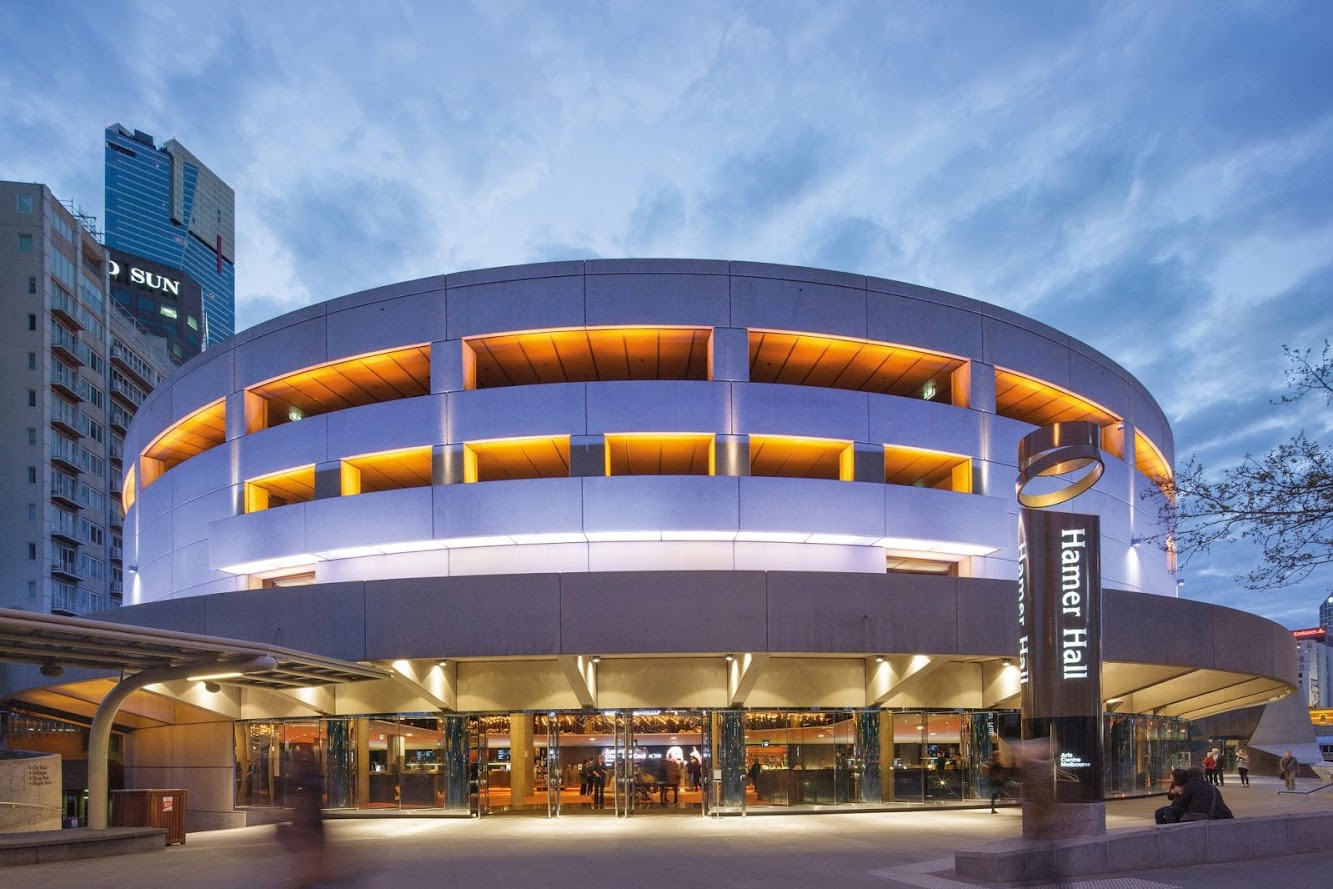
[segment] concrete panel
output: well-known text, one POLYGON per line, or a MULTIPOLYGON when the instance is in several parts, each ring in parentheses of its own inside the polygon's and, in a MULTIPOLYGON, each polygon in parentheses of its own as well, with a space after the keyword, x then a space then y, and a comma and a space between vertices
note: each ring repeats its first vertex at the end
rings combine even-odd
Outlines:
POLYGON ((329 413, 287 423, 246 436, 236 441, 238 474, 239 481, 244 481, 277 472, 324 462, 329 459, 327 434, 329 413))
POLYGON ((981 315, 968 310, 889 293, 876 292, 875 279, 868 279, 867 338, 873 341, 901 344, 965 358, 981 358, 983 320, 981 315))
POLYGON ((191 365, 179 372, 171 375, 166 383, 170 397, 171 411, 175 419, 180 419, 231 394, 237 388, 234 383, 234 355, 231 349, 222 349, 213 357, 213 351, 204 354, 210 356, 207 360, 191 365))
POLYGON ((434 500, 434 537, 443 539, 518 534, 540 534, 581 531, 582 517, 581 480, 553 478, 486 482, 471 484, 439 486, 432 489, 434 500))
POLYGON ((957 609, 957 579, 901 575, 833 575, 811 572, 769 573, 769 644, 772 651, 809 652, 958 654, 957 609))
POLYGON ((587 324, 591 326, 629 325, 723 327, 730 324, 730 283, 726 274, 629 273, 594 274, 590 268, 586 281, 587 324))
POLYGON ((885 506, 885 536, 942 541, 959 542, 1000 548, 1001 552, 1017 548, 1017 526, 1009 514, 1009 505, 1003 498, 897 485, 884 485, 885 506))
POLYGON ((579 709, 581 705, 558 663, 553 660, 545 661, 520 661, 458 664, 458 707, 464 711, 500 711, 530 709, 579 709))
POLYGON ((330 360, 445 339, 445 291, 441 290, 390 298, 346 308, 330 305, 326 318, 328 353, 330 360))
POLYGON ((734 562, 736 570, 743 570, 844 572, 882 574, 885 569, 883 550, 877 547, 806 544, 792 544, 768 542, 736 542, 734 546, 734 562))
POLYGON ((156 481, 152 488, 169 477, 171 481, 172 503, 176 508, 193 503, 204 497, 215 494, 220 490, 230 490, 230 485, 238 483, 242 480, 232 476, 232 450, 237 443, 227 443, 196 456, 174 467, 156 481))
POLYGON ((885 504, 882 484, 831 481, 817 479, 757 477, 740 477, 739 481, 740 531, 807 532, 813 534, 861 536, 863 544, 872 544, 883 534, 885 504))
POLYGON ((326 414, 328 442, 327 459, 333 460, 378 452, 431 445, 444 440, 442 414, 445 396, 422 396, 361 406, 326 414))
POLYGON ((651 707, 694 708, 714 708, 727 706, 726 662, 720 658, 697 658, 603 659, 597 670, 597 705, 602 708, 636 708, 651 707))
POLYGON ((587 430, 588 434, 635 432, 704 432, 727 431, 730 423, 730 388, 727 384, 697 381, 623 381, 587 383, 587 430))
POLYGON ((306 531, 305 504, 296 504, 275 509, 223 519, 210 524, 210 566, 214 568, 252 562, 257 560, 308 552, 306 545, 306 531))
POLYGON ((1206 828, 1203 839, 1206 843, 1206 859, 1209 864, 1231 861, 1248 860, 1251 856, 1249 837, 1252 827, 1242 820, 1231 819, 1216 821, 1202 822, 1206 828))
POLYGON ((146 527, 168 515, 173 507, 174 497, 175 476, 182 473, 169 472, 157 479, 145 489, 141 489, 131 509, 131 514, 141 527, 146 527))
POLYGON ((142 530, 137 539, 137 556, 139 566, 150 564, 171 554, 174 541, 172 520, 169 513, 153 521, 141 524, 142 530))
MULTIPOLYGON (((323 317, 327 310, 327 303, 315 303, 295 310, 238 332, 226 342, 226 347, 233 349, 258 341, 289 327, 323 317)), ((238 381, 238 385, 250 385, 246 382, 238 381)))
POLYGON ((127 458, 137 458, 148 444, 162 432, 182 417, 174 412, 169 396, 160 398, 145 400, 136 412, 131 424, 132 435, 128 433, 124 452, 127 458))
POLYGON ((1099 360, 1076 349, 1071 349, 1069 356, 1072 387, 1077 394, 1104 407, 1122 419, 1126 418, 1130 408, 1132 388, 1122 371, 1104 360, 1099 360))
POLYGON ((443 301, 448 277, 442 274, 390 284, 353 293, 330 300, 326 304, 328 314, 414 294, 437 294, 439 299, 443 301))
POLYGON ((211 580, 216 577, 211 568, 209 561, 209 545, 207 541, 200 541, 188 544, 176 543, 172 553, 173 587, 178 588, 191 586, 211 580))
POLYGON ((730 542, 708 541, 633 541, 629 542, 595 542, 587 544, 587 565, 585 570, 596 572, 639 571, 708 571, 731 570, 735 564, 733 546, 730 542))
POLYGON ((208 634, 206 607, 207 601, 204 597, 181 598, 113 609, 98 614, 96 620, 188 633, 208 634))
POLYGON ((1078 392, 1077 386, 1071 382, 1068 338, 1061 335, 1059 339, 988 317, 984 323, 984 349, 983 360, 999 369, 1014 371, 1078 392))
POLYGON ((586 434, 586 385, 578 383, 498 388, 447 394, 448 442, 459 442, 530 436, 586 434))
POLYGON ((306 544, 311 552, 322 553, 366 545, 428 540, 433 539, 433 507, 432 488, 423 487, 371 493, 313 501, 305 505, 307 520, 306 544))
POLYGON ((1193 822, 1184 824, 1168 825, 1157 828, 1158 849, 1162 862, 1170 862, 1172 867, 1184 867, 1207 863, 1207 840, 1208 822, 1193 822))
POLYGON ((766 651, 766 589, 763 574, 720 571, 702 571, 691 574, 684 583, 677 574, 646 571, 629 571, 568 575, 561 578, 560 616, 561 648, 566 653, 608 654, 621 653, 766 651), (634 615, 632 620, 611 620, 612 615, 634 615))
MULTIPOLYGON (((1274 672, 1273 647, 1255 644, 1256 640, 1265 639, 1272 625, 1266 619, 1234 609, 1215 607, 1209 612, 1214 649, 1210 662, 1221 669, 1268 676, 1282 674, 1274 672)), ((1278 653, 1293 655, 1292 660, 1294 664, 1295 644, 1291 637, 1286 637, 1287 651, 1278 653)))
POLYGON ((583 261, 584 272, 589 276, 602 275, 669 275, 728 276, 731 263, 725 260, 684 258, 613 258, 588 260, 583 261))
POLYGON ((366 641, 366 593, 362 583, 347 583, 244 591, 222 596, 211 596, 206 599, 208 634, 231 638, 250 639, 336 658, 360 660, 375 656, 368 653, 366 641))
POLYGON ((749 383, 733 383, 735 433, 786 435, 850 441, 869 441, 868 422, 868 394, 864 393, 807 386, 749 383))
POLYGON ((868 399, 869 420, 867 437, 869 441, 904 447, 920 448, 968 456, 980 456, 982 452, 982 415, 971 410, 915 399, 886 395, 870 395, 868 399))
POLYGON ((867 302, 864 281, 853 276, 837 275, 844 283, 838 285, 799 280, 781 280, 769 277, 747 277, 737 270, 738 263, 733 263, 731 283, 731 326, 738 327, 817 333, 863 339, 867 336, 866 308, 867 302))
POLYGON ((589 571, 588 543, 567 543, 562 544, 526 544, 519 546, 495 546, 456 548, 449 551, 449 576, 463 576, 507 574, 540 574, 589 571))
POLYGON ((1214 632, 1210 612, 1216 607, 1197 602, 1109 590, 1104 590, 1102 612, 1104 656, 1109 659, 1147 663, 1176 664, 1190 664, 1203 668, 1213 667, 1215 658, 1214 632))
MULTIPOLYGON (((326 323, 322 311, 317 316, 297 321, 251 341, 237 343, 234 348, 236 388, 246 388, 329 360, 326 344, 326 323)), ((283 316, 284 320, 293 316, 283 316)))
POLYGON ((711 346, 711 379, 715 381, 733 381, 748 382, 750 378, 749 345, 749 332, 739 328, 714 328, 711 346))
POLYGON ((584 279, 582 274, 549 277, 534 277, 457 287, 451 277, 447 300, 447 331, 451 339, 485 334, 542 329, 580 327, 585 324, 584 299, 584 279))
MULTIPOLYGON (((482 284, 575 276, 582 276, 585 264, 583 260, 569 260, 539 263, 514 265, 453 272, 447 276, 447 287, 458 288, 482 284)), ((450 334, 455 338, 462 334, 450 334)))
POLYGON ((865 685, 865 662, 861 659, 816 659, 772 658, 764 667, 758 676, 755 686, 745 702, 745 707, 786 707, 790 706, 849 707, 864 707, 866 702, 865 685))
POLYGON ((620 476, 581 479, 583 508, 582 527, 588 533, 643 530, 734 531, 739 527, 739 479, 735 477, 710 476, 620 476))
POLYGON ((414 552, 320 561, 315 566, 316 583, 396 579, 446 576, 450 574, 450 552, 438 549, 414 552))
POLYGON ((559 575, 528 575, 524 576, 442 578, 366 582, 366 641, 368 658, 405 658, 474 657, 520 655, 555 655, 559 653, 559 575))

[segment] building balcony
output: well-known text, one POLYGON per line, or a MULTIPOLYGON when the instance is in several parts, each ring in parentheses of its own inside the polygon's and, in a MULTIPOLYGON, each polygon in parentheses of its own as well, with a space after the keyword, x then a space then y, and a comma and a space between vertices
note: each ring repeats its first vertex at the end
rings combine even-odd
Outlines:
POLYGON ((77 581, 83 579, 78 571, 75 560, 64 559, 52 561, 51 570, 53 577, 57 577, 77 581))
POLYGON ((108 417, 109 425, 123 434, 127 431, 128 425, 133 415, 133 413, 114 403, 109 405, 108 417))
POLYGON ((60 398, 53 398, 50 404, 50 417, 52 425, 68 433, 81 437, 83 433, 80 421, 80 412, 75 405, 60 398))
POLYGON ((51 306, 52 312, 63 321, 78 330, 84 329, 79 317, 80 312, 74 297, 57 287, 52 295, 51 306))
POLYGON ((116 379, 113 375, 110 388, 112 396, 116 397, 136 411, 146 396, 145 392, 127 382, 116 379))
POLYGON ((53 352, 75 363, 83 363, 80 352, 77 336, 58 324, 51 324, 51 345, 53 352))
POLYGON ((51 376, 51 384, 53 389, 70 398, 81 399, 78 387, 78 375, 75 370, 57 362, 53 368, 51 376))
POLYGON ((134 353, 118 340, 113 340, 110 353, 113 365, 132 374, 146 389, 153 389, 160 381, 160 376, 150 365, 134 353))
POLYGON ((77 482, 73 479, 62 479, 52 479, 50 490, 50 495, 52 499, 74 508, 82 508, 77 498, 77 482))

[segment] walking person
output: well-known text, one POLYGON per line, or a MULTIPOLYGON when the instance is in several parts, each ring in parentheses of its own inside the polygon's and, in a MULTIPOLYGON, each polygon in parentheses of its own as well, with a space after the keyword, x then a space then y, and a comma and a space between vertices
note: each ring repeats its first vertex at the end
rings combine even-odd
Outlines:
POLYGON ((1250 759, 1246 748, 1240 748, 1236 754, 1236 764, 1242 787, 1249 787, 1249 777, 1250 759))
POLYGON ((1279 760, 1279 775, 1284 779, 1285 789, 1290 790, 1295 790, 1297 786, 1295 782, 1298 762, 1289 748, 1279 760))
POLYGON ((1214 783, 1219 786, 1225 786, 1225 755, 1223 751, 1218 748, 1213 748, 1211 754, 1214 760, 1214 783))
POLYGON ((1208 783, 1215 785, 1217 784, 1216 771, 1216 759, 1214 753, 1210 751, 1206 753, 1201 763, 1204 776, 1208 783))
POLYGON ((604 794, 606 782, 606 771, 600 762, 596 760, 591 760, 588 771, 589 787, 592 796, 591 809, 604 809, 604 794))

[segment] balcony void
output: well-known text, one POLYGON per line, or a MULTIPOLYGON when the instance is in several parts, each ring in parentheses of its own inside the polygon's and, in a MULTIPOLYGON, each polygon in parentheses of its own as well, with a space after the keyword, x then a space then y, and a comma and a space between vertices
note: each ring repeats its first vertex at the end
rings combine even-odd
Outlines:
POLYGON ((251 387, 248 394, 262 399, 265 409, 258 426, 247 431, 254 431, 338 410, 428 394, 430 387, 430 346, 425 344, 361 356, 309 368, 251 387))
POLYGON ((141 486, 145 488, 164 472, 198 454, 224 443, 226 428, 226 400, 219 400, 196 411, 158 436, 143 452, 145 470, 141 486))
POLYGON ((952 402, 952 374, 967 363, 960 358, 889 344, 775 331, 751 331, 749 337, 750 381, 833 388, 924 399, 948 404, 952 402))
POLYGON ((475 357, 475 377, 467 388, 481 389, 547 383, 640 380, 708 380, 711 330, 700 328, 619 328, 543 331, 473 338, 464 342, 475 357))

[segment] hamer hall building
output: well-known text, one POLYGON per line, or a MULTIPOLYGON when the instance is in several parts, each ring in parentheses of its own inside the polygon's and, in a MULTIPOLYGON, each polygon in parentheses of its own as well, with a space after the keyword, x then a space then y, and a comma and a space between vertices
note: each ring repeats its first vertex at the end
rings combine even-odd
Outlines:
MULTIPOLYGON (((1158 544, 1156 488, 1173 472, 1172 431, 1155 399, 1118 364, 1065 334, 1003 308, 913 284, 808 268, 708 260, 591 260, 469 271, 384 286, 307 307, 243 332, 190 361, 146 398, 125 439, 125 606, 102 620, 285 647, 381 670, 363 682, 235 686, 225 674, 153 685, 129 697, 116 720, 113 779, 128 787, 188 787, 192 825, 241 824, 254 811, 283 806, 314 764, 327 810, 396 810, 483 815, 520 811, 594 816, 968 804, 989 796, 982 765, 1019 732, 1016 466, 1019 440, 1041 425, 1080 419, 1101 427, 1105 475, 1067 508, 1100 516, 1104 730, 1108 795, 1155 792, 1187 754, 1188 721, 1287 695, 1297 680, 1290 633, 1258 616, 1180 598, 1169 554, 1158 544)), ((7 708, 54 718, 83 718, 115 677, 75 670, 54 679, 11 667, 7 708)))

